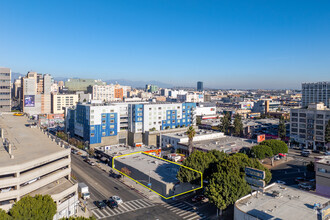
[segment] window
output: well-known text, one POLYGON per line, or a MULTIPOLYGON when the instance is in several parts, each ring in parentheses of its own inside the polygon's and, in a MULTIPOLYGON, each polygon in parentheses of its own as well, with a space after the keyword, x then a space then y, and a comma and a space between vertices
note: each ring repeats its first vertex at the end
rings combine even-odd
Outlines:
MULTIPOLYGON (((114 135, 116 133, 114 131, 110 131, 110 135, 114 135)), ((138 131, 140 130, 142 129, 138 129, 138 131)))
POLYGON ((112 119, 111 118, 110 123, 114 123, 114 120, 112 119))
POLYGON ((306 113, 300 113, 299 116, 302 117, 306 117, 306 113))
POLYGON ((103 124, 102 129, 106 129, 106 126, 104 125, 103 124))
POLYGON ((114 125, 110 125, 110 129, 113 129, 115 126, 114 125))
POLYGON ((102 136, 105 136, 106 134, 106 132, 102 132, 102 136))
POLYGON ((321 114, 317 114, 317 118, 319 119, 323 119, 323 115, 321 114))
POLYGON ((91 133, 91 137, 94 137, 95 136, 94 133, 91 133))
POLYGON ((323 126, 319 125, 316 125, 316 129, 321 130, 323 130, 323 126))

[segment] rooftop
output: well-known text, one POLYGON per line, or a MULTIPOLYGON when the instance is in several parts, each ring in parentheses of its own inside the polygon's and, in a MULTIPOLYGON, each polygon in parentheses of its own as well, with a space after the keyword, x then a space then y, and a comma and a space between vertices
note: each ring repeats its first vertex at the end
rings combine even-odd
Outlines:
POLYGON ((66 151, 66 149, 62 148, 55 143, 57 142, 52 142, 46 135, 36 128, 31 128, 25 125, 29 124, 26 117, 22 116, 14 116, 11 114, 2 114, 0 117, 0 128, 4 128, 4 135, 5 139, 8 139, 11 144, 12 148, 12 154, 14 158, 10 160, 10 156, 6 149, 5 150, 3 144, 3 140, 1 137, 0 150, 0 167, 16 165, 35 160, 45 156, 62 151, 66 151))
POLYGON ((69 180, 63 177, 60 179, 58 179, 58 180, 48 184, 28 194, 32 197, 39 194, 46 195, 55 195, 62 192, 67 189, 76 184, 75 183, 75 182, 69 180))
POLYGON ((131 153, 142 151, 156 150, 157 148, 152 146, 134 147, 129 146, 120 144, 118 145, 113 145, 105 147, 103 146, 99 147, 95 147, 96 150, 99 150, 103 152, 111 157, 128 154, 131 153))
MULTIPOLYGON (((251 148, 253 146, 257 144, 251 140, 237 137, 227 136, 222 136, 224 137, 214 139, 206 140, 199 141, 193 142, 194 148, 196 148, 207 151, 216 150, 222 151, 227 153, 236 152, 245 147, 251 148)), ((183 143, 182 143, 178 143, 182 145, 187 145, 183 143)))
POLYGON ((141 154, 135 154, 117 158, 116 159, 123 163, 124 163, 129 166, 133 167, 143 173, 145 173, 149 175, 153 178, 159 181, 170 183, 174 183, 178 182, 176 175, 180 168, 180 166, 160 159, 155 158, 155 157, 139 153, 141 154))
POLYGON ((263 194, 259 193, 257 198, 255 195, 249 196, 244 197, 236 202, 236 207, 242 211, 259 219, 317 219, 317 215, 313 208, 316 203, 324 204, 329 201, 327 198, 313 194, 308 192, 278 184, 275 183, 269 186, 268 186, 263 194), (273 194, 274 190, 280 193, 278 197, 274 197, 273 194))
MULTIPOLYGON (((196 135, 195 133, 194 140, 198 140, 202 138, 200 137, 204 137, 208 139, 214 138, 218 138, 223 136, 225 135, 221 132, 210 130, 199 129, 195 129, 196 135)), ((186 131, 187 129, 184 130, 184 131, 172 133, 168 133, 163 135, 168 137, 182 139, 188 138, 186 131)), ((188 140, 189 139, 185 140, 188 141, 188 140)))

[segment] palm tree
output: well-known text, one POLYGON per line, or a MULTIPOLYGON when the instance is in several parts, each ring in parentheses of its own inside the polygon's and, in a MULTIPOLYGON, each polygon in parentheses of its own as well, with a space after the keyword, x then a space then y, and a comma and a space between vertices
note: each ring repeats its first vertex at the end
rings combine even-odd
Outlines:
POLYGON ((193 126, 190 126, 187 131, 188 139, 188 150, 189 156, 192 152, 193 146, 193 139, 196 133, 195 128, 194 130, 193 126))

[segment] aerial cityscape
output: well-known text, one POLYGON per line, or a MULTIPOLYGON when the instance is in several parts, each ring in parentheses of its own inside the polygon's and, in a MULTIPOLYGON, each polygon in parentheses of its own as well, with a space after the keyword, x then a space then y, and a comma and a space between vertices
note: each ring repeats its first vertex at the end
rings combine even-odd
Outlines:
POLYGON ((111 1, 32 1, 0 1, 0 50, 0 220, 98 220, 147 220, 254 220, 301 219, 330 220, 330 12, 330 1, 184 1, 111 1))

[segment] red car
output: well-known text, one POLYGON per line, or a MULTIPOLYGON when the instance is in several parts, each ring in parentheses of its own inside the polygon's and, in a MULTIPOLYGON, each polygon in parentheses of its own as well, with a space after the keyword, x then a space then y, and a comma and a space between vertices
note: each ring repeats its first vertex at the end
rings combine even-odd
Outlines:
POLYGON ((192 198, 192 202, 196 202, 203 201, 206 197, 203 195, 196 195, 196 196, 192 198))

